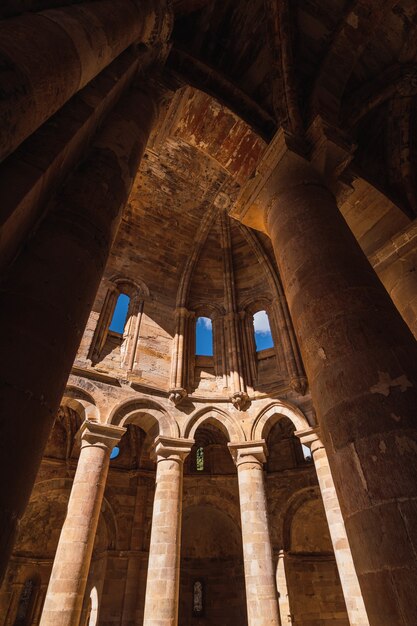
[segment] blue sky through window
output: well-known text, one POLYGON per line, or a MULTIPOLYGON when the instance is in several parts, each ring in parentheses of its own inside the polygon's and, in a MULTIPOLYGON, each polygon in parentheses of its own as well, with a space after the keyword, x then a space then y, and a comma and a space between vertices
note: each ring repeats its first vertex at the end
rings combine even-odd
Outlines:
POLYGON ((199 317, 197 321, 196 328, 196 355, 207 356, 213 356, 213 343, 212 322, 210 318, 204 317, 199 317))
POLYGON ((273 347, 273 342, 268 316, 266 311, 258 311, 253 317, 256 351, 267 349, 273 347))
POLYGON ((122 334, 123 334, 127 316, 130 299, 126 294, 120 294, 118 298, 111 322, 109 328, 109 330, 122 334))
POLYGON ((112 460, 118 457, 120 453, 120 448, 117 446, 115 446, 111 452, 110 456, 110 460, 112 460))

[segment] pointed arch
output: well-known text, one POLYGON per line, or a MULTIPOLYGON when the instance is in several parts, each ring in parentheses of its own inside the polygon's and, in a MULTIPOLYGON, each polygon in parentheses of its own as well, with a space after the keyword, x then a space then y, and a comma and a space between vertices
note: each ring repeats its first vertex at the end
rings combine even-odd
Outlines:
POLYGON ((296 430, 302 430, 310 428, 314 424, 309 424, 308 420, 300 409, 289 403, 281 400, 275 400, 262 409, 255 419, 251 431, 251 440, 257 441, 266 439, 269 432, 273 425, 283 417, 289 418, 294 425, 296 430))
POLYGON ((230 443, 238 443, 246 440, 244 432, 240 425, 231 417, 227 411, 212 407, 205 407, 194 412, 188 419, 183 429, 183 437, 191 439, 194 439, 195 433, 199 426, 208 421, 214 422, 225 435, 230 443))

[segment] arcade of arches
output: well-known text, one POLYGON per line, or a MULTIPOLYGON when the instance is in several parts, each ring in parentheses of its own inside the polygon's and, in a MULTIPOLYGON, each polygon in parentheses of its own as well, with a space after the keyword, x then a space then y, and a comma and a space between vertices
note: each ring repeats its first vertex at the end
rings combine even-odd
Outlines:
POLYGON ((0 21, 0 626, 417 626, 417 50, 417 5, 409 0, 1 0, 0 21))

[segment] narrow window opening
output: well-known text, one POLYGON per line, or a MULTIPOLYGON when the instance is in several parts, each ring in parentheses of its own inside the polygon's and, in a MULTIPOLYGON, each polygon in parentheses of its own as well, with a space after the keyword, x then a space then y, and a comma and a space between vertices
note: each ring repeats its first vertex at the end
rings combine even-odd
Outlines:
POLYGON ((302 450, 304 458, 304 459, 306 462, 310 462, 312 460, 311 451, 309 447, 303 444, 302 445, 302 450))
POLYGON ((119 456, 120 452, 120 448, 117 446, 115 446, 112 450, 110 456, 110 460, 116 459, 119 456))
POLYGON ((35 585, 34 581, 30 579, 25 582, 20 596, 19 601, 16 617, 14 624, 14 626, 24 626, 29 623, 30 615, 34 600, 35 585))
POLYGON ((257 352, 274 347, 273 341, 268 315, 265 311, 259 311, 253 315, 254 332, 256 348, 257 352))
POLYGON ((196 451, 196 467, 197 471, 204 471, 204 451, 203 447, 198 447, 196 451))
POLYGON ((196 325, 196 355, 201 356, 213 356, 213 338, 212 319, 205 317, 198 317, 196 325))
POLYGON ((127 316, 129 307, 130 299, 127 295, 122 293, 118 297, 111 322, 108 330, 121 334, 123 334, 126 323, 127 316))
POLYGON ((202 581, 195 581, 193 585, 193 614, 197 616, 201 616, 203 614, 204 608, 203 585, 202 581))

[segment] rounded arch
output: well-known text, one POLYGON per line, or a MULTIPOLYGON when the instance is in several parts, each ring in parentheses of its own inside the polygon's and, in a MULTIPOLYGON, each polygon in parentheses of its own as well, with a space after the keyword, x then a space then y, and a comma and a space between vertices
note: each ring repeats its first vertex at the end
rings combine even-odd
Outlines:
MULTIPOLYGON (((306 487, 299 490, 290 497, 283 515, 283 550, 286 552, 291 552, 293 547, 292 544, 292 531, 293 523, 298 513, 303 507, 309 503, 316 503, 323 507, 320 492, 318 485, 311 487, 306 487)), ((327 522, 324 511, 322 511, 323 516, 322 517, 325 528, 328 535, 328 529, 327 522)), ((330 544, 330 538, 324 538, 327 539, 330 544)))
POLYGON ((150 294, 149 289, 146 284, 146 283, 137 278, 133 280, 122 275, 113 275, 109 280, 109 285, 115 285, 119 292, 120 290, 126 289, 130 292, 128 293, 131 297, 136 295, 142 298, 149 298, 150 294))
POLYGON ((296 431, 303 430, 310 428, 311 426, 303 413, 299 408, 281 400, 276 400, 263 408, 255 419, 251 431, 251 439, 256 441, 266 439, 270 430, 277 421, 283 417, 289 418, 295 427, 296 431))
POLYGON ((273 303, 271 299, 265 296, 254 298, 248 298, 241 303, 241 309, 246 311, 248 314, 252 315, 259 311, 264 310, 270 315, 272 311, 273 303))
POLYGON ((194 308, 195 318, 202 317, 207 317, 213 320, 225 315, 225 309, 221 306, 214 303, 198 303, 194 308))
POLYGON ((194 439, 195 433, 199 426, 208 421, 214 423, 225 435, 230 443, 238 443, 246 440, 244 432, 240 425, 225 411, 212 407, 205 408, 196 411, 190 416, 185 424, 183 431, 183 435, 185 438, 194 439))
POLYGON ((174 438, 179 437, 180 431, 177 423, 164 407, 155 401, 146 398, 140 399, 128 400, 114 407, 109 416, 108 423, 113 425, 122 426, 129 423, 135 423, 147 433, 154 429, 157 425, 158 434, 162 436, 170 437, 174 438))
POLYGON ((93 396, 86 391, 75 386, 71 385, 66 388, 61 402, 61 406, 68 406, 77 412, 83 421, 88 420, 94 422, 100 422, 100 413, 93 396))

